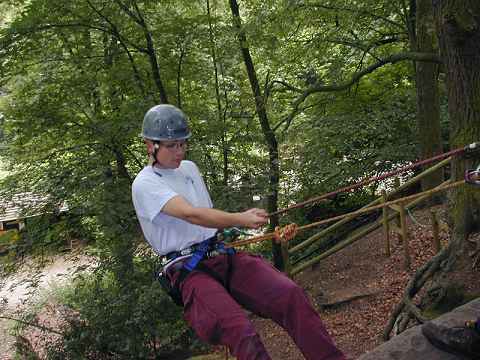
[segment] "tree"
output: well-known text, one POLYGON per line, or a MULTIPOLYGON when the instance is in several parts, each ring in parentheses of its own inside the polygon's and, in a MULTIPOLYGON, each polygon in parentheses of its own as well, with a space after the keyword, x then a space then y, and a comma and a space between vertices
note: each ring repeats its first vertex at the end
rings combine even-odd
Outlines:
MULTIPOLYGON (((433 0, 435 19, 441 54, 445 64, 448 95, 448 110, 451 124, 450 141, 452 148, 460 147, 478 141, 480 137, 480 28, 480 2, 473 0, 462 1, 456 0, 433 0)), ((466 240, 473 230, 477 228, 480 223, 480 194, 476 189, 466 186, 455 191, 452 200, 452 214, 454 227, 452 237, 454 248, 451 256, 452 260, 458 257, 458 261, 462 263, 469 257, 465 256, 466 246, 466 240)), ((473 167, 474 159, 455 159, 452 163, 452 180, 462 180, 466 169, 473 167)))
MULTIPOLYGON (((429 158, 443 152, 440 121, 440 99, 438 81, 439 65, 434 63, 424 62, 415 62, 415 72, 417 96, 417 125, 418 143, 419 149, 418 154, 421 159, 429 158)), ((431 0, 416 0, 415 23, 415 27, 416 31, 411 41, 418 52, 431 53, 435 53, 435 33, 431 0)), ((422 180, 422 190, 428 190, 440 184, 444 179, 443 168, 422 180)))
MULTIPOLYGON (((453 149, 478 141, 480 137, 480 122, 478 118, 480 110, 480 2, 473 0, 464 1, 456 0, 432 0, 436 30, 446 74, 446 82, 448 93, 448 111, 451 125, 450 136, 450 144, 453 149)), ((480 195, 477 189, 466 185, 452 191, 450 195, 450 214, 452 221, 452 230, 449 244, 417 271, 408 284, 402 300, 394 310, 383 336, 387 339, 394 325, 398 320, 400 332, 404 330, 412 318, 421 322, 425 321, 420 311, 411 299, 425 286, 435 289, 433 302, 439 302, 451 285, 451 278, 458 287, 458 277, 455 279, 455 273, 467 273, 472 271, 472 259, 469 255, 468 238, 473 231, 478 230, 480 222, 480 195)), ((464 179, 465 170, 471 167, 475 160, 465 158, 455 158, 452 162, 452 181, 464 179)), ((478 162, 478 151, 475 158, 478 162)))
MULTIPOLYGON (((243 59, 247 72, 255 103, 256 112, 258 117, 268 150, 269 158, 269 182, 267 208, 268 213, 275 213, 278 208, 278 191, 280 174, 279 173, 279 165, 278 142, 275 133, 270 124, 267 113, 265 96, 261 91, 254 64, 249 50, 246 36, 242 26, 237 0, 230 0, 230 6, 233 18, 234 26, 237 32, 238 39, 243 59)), ((286 267, 283 261, 281 245, 273 241, 272 242, 274 264, 278 268, 282 270, 286 267)), ((273 214, 270 219, 270 226, 273 230, 279 223, 278 214, 273 214)))

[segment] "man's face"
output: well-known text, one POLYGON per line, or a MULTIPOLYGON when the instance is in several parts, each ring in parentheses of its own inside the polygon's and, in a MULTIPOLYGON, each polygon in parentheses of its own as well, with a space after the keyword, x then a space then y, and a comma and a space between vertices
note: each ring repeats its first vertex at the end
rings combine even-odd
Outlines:
MULTIPOLYGON (((187 147, 187 140, 173 140, 171 141, 162 141, 158 144, 158 148, 156 156, 156 160, 157 162, 155 166, 162 168, 170 169, 174 169, 179 167, 181 161, 184 159, 187 147)), ((153 154, 155 145, 152 141, 146 140, 147 148, 149 153, 153 154)))

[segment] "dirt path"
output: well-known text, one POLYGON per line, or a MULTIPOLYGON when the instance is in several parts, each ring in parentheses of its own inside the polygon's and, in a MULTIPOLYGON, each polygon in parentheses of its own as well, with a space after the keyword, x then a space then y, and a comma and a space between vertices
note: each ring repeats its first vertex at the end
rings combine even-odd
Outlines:
MULTIPOLYGON (((48 264, 40 266, 37 261, 30 259, 25 260, 20 266, 17 272, 0 280, 0 315, 5 316, 18 317, 17 315, 46 295, 48 291, 53 291, 77 273, 86 270, 93 264, 91 258, 81 254, 79 250, 74 252, 55 257, 50 259, 48 264)), ((2 340, 0 343, 0 360, 13 359, 13 354, 12 347, 14 343, 14 338, 9 331, 14 323, 10 320, 0 319, 0 337, 2 340)))

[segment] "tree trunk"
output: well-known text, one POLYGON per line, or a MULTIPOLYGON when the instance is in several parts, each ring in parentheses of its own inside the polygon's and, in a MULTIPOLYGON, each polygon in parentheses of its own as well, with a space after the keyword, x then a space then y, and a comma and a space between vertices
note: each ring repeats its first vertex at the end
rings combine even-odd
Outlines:
POLYGON ((152 34, 140 10, 136 1, 134 1, 129 5, 125 4, 118 0, 116 0, 117 5, 136 23, 140 26, 144 34, 145 39, 146 43, 146 50, 144 51, 148 57, 151 69, 153 79, 158 91, 160 103, 168 103, 167 93, 164 86, 161 76, 160 69, 157 58, 157 54, 155 48, 152 34), (129 7, 131 4, 134 8, 135 12, 132 11, 129 7))
MULTIPOLYGON (((440 122, 440 110, 438 84, 437 77, 439 64, 430 62, 416 62, 417 117, 417 128, 419 148, 419 157, 422 159, 429 158, 442 152, 442 144, 440 122)), ((416 7, 416 52, 433 53, 437 52, 434 46, 434 30, 433 12, 431 0, 417 0, 416 7)), ((443 168, 422 179, 422 190, 425 191, 433 188, 443 182, 444 176, 443 168)))
MULTIPOLYGON (((238 4, 236 0, 229 0, 232 13, 234 26, 236 30, 243 58, 246 68, 254 97, 256 110, 265 140, 267 144, 269 155, 269 185, 267 201, 267 211, 272 214, 278 210, 279 165, 278 148, 277 140, 274 132, 269 123, 266 108, 265 99, 261 92, 253 62, 247 43, 245 32, 242 27, 238 4)), ((282 251, 280 245, 272 241, 272 246, 274 265, 281 270, 284 270, 285 266, 282 255, 282 251)), ((270 228, 275 228, 279 223, 278 215, 275 215, 270 218, 270 228)))
MULTIPOLYGON (((446 70, 446 79, 448 91, 448 104, 451 127, 450 138, 450 144, 453 149, 480 140, 480 0, 432 0, 440 48, 446 70)), ((477 189, 467 185, 459 188, 452 193, 451 213, 453 224, 452 240, 455 247, 450 260, 468 261, 469 256, 459 256, 465 253, 468 236, 480 222, 480 195, 477 189)), ((472 159, 459 158, 452 161, 452 180, 458 180, 463 178, 465 169, 472 167, 472 159)))
MULTIPOLYGON (((209 38, 211 49, 212 65, 213 65, 215 84, 215 96, 217 104, 217 113, 218 123, 222 125, 222 136, 221 140, 222 148, 221 147, 223 162, 223 177, 222 182, 225 188, 228 186, 229 176, 229 146, 227 140, 226 108, 228 104, 227 100, 227 96, 225 93, 225 110, 222 109, 222 102, 220 92, 219 76, 218 72, 216 48, 215 34, 213 26, 210 5, 210 1, 208 0, 206 2, 208 20, 209 30, 209 38)), ((227 195, 227 202, 228 200, 228 192, 227 195)))

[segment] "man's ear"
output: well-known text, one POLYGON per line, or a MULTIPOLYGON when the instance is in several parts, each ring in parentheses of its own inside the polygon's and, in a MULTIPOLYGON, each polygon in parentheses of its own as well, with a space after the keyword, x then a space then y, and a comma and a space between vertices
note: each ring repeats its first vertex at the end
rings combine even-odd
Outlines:
POLYGON ((145 139, 144 142, 146 145, 147 149, 147 153, 150 155, 152 155, 154 152, 154 146, 153 142, 150 141, 145 139))

